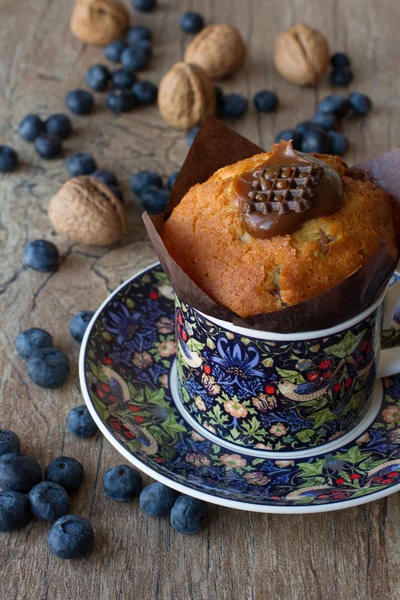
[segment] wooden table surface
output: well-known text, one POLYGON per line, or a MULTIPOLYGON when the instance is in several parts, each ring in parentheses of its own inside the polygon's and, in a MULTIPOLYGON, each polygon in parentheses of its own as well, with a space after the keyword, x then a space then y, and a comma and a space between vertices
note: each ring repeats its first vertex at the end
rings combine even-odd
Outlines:
MULTIPOLYGON (((115 171, 124 191, 130 218, 129 236, 117 247, 101 249, 74 244, 54 233, 45 212, 50 199, 67 177, 64 160, 40 161, 31 146, 17 138, 16 125, 27 112, 38 112, 43 116, 64 110, 64 96, 70 88, 84 87, 86 67, 103 61, 102 49, 81 44, 68 30, 71 0, 0 0, 0 143, 10 143, 19 153, 22 165, 16 173, 0 176, 0 316, 0 426, 12 429, 21 436, 24 451, 38 459, 43 467, 54 457, 64 454, 81 459, 87 474, 82 488, 73 499, 73 511, 90 519, 98 536, 95 551, 87 560, 72 562, 56 560, 48 551, 46 537, 50 525, 33 520, 20 532, 0 535, 0 596, 2 600, 154 600, 394 600, 400 598, 400 495, 339 512, 289 516, 254 514, 211 506, 209 524, 201 534, 190 538, 176 533, 166 520, 154 520, 141 514, 137 503, 120 505, 106 498, 102 490, 103 473, 124 460, 100 434, 93 440, 80 440, 65 431, 65 416, 71 407, 83 402, 78 380, 78 344, 69 336, 68 320, 80 309, 95 309, 120 282, 155 259, 141 221, 139 210, 128 187, 129 175, 140 169, 155 169, 166 175, 180 167, 187 151, 185 135, 163 122, 155 106, 117 117, 106 110, 104 95, 98 95, 96 112, 88 117, 73 117, 74 134, 65 144, 65 155, 79 151, 92 151, 100 167, 115 171), (50 392, 34 386, 27 378, 24 362, 14 353, 14 339, 21 330, 33 326, 45 327, 71 359, 72 371, 67 386, 50 392), (22 268, 23 244, 41 237, 57 242, 63 262, 55 274, 43 274, 22 268)), ((249 49, 248 67, 223 85, 224 91, 237 91, 251 99, 256 90, 268 88, 278 91, 281 106, 276 115, 256 116, 252 107, 242 120, 228 124, 263 147, 269 148, 276 132, 311 116, 319 99, 331 91, 326 80, 316 89, 299 89, 279 78, 272 60, 273 40, 278 32, 300 20, 325 32, 333 51, 345 50, 353 60, 355 79, 351 87, 372 95, 374 112, 365 120, 351 120, 344 126, 352 144, 347 159, 351 163, 391 150, 400 144, 398 44, 399 0, 269 0, 158 0, 159 8, 152 14, 134 15, 135 22, 151 26, 154 38, 154 56, 144 76, 158 83, 164 72, 181 57, 188 38, 178 28, 181 11, 196 7, 210 23, 231 22, 241 30, 249 49)))

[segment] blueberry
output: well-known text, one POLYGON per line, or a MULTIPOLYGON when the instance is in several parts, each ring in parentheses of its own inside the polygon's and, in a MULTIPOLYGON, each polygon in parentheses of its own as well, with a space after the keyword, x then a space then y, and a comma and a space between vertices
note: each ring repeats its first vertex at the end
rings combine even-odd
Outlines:
POLYGON ((300 132, 303 135, 308 132, 312 130, 320 130, 322 129, 320 125, 310 120, 306 120, 301 122, 296 125, 296 131, 300 132))
POLYGON ((266 90, 264 91, 260 91, 254 95, 254 106, 258 112, 267 113, 275 112, 278 106, 278 98, 276 94, 272 92, 266 90))
POLYGON ((330 130, 334 128, 336 124, 336 116, 332 113, 323 113, 317 112, 312 119, 312 122, 318 125, 324 129, 326 130, 330 130))
POLYGON ((66 167, 68 172, 71 177, 74 177, 84 175, 89 175, 93 173, 96 169, 96 163, 92 155, 88 153, 76 153, 68 158, 66 162, 66 167))
POLYGON ((43 123, 39 116, 35 114, 28 114, 23 118, 18 127, 18 131, 19 135, 23 140, 32 142, 39 136, 43 128, 43 123))
POLYGON ((328 154, 330 150, 330 141, 328 135, 324 130, 316 129, 310 129, 304 133, 302 139, 301 150, 306 153, 311 153, 328 154))
POLYGON ((78 342, 82 342, 85 332, 94 314, 94 311, 81 311, 75 315, 72 319, 70 323, 70 332, 73 338, 78 342))
POLYGON ((68 378, 70 370, 68 357, 60 350, 55 348, 40 348, 33 352, 27 362, 27 373, 31 380, 38 386, 48 388, 56 388, 62 386, 68 378))
POLYGON ((128 30, 127 37, 127 41, 129 45, 134 45, 140 40, 151 40, 151 31, 147 27, 143 26, 133 26, 128 30))
POLYGON ((46 481, 50 481, 60 485, 69 493, 76 491, 79 489, 82 483, 84 475, 84 470, 82 464, 74 458, 64 456, 60 456, 54 460, 46 467, 44 477, 46 481))
POLYGON ((109 185, 108 187, 113 194, 123 203, 124 201, 123 194, 119 188, 115 186, 109 185))
POLYGON ((200 129, 200 127, 196 126, 189 130, 187 134, 187 141, 189 148, 191 147, 200 129))
POLYGON ((204 20, 202 16, 198 13, 193 11, 188 11, 183 13, 180 19, 180 25, 182 30, 188 33, 198 33, 203 29, 204 25, 204 20))
POLYGON ((97 431, 97 427, 88 410, 85 405, 81 405, 70 410, 67 416, 66 424, 69 431, 78 438, 88 438, 94 436, 97 431))
POLYGON ((207 513, 207 505, 204 501, 185 495, 181 495, 176 501, 171 511, 171 525, 180 533, 188 535, 196 534, 203 529, 207 513))
POLYGON ((31 489, 29 493, 29 500, 33 515, 42 520, 53 521, 68 513, 69 503, 69 498, 65 489, 57 483, 43 481, 31 489))
POLYGON ((131 176, 130 181, 130 188, 136 195, 140 196, 144 189, 150 186, 162 187, 162 180, 160 175, 154 171, 148 170, 142 170, 144 171, 139 171, 131 176))
POLYGON ((19 334, 16 339, 15 346, 18 355, 25 360, 29 358, 34 350, 41 348, 49 348, 53 346, 52 336, 46 331, 40 328, 30 328, 19 334))
POLYGON ((9 430, 4 429, 0 429, 0 456, 11 452, 18 453, 20 452, 20 440, 18 436, 13 432, 9 430))
POLYGON ((104 52, 106 58, 112 62, 116 62, 117 63, 121 62, 121 54, 128 46, 127 42, 121 39, 113 42, 106 46, 104 52))
POLYGON ((42 472, 39 464, 31 457, 20 453, 10 452, 0 457, 0 488, 4 491, 15 491, 27 493, 42 480, 42 472))
POLYGON ((148 58, 148 54, 140 48, 128 47, 122 53, 121 57, 121 61, 123 65, 126 69, 130 69, 136 71, 143 69, 145 66, 148 58))
POLYGON ((48 134, 55 135, 59 136, 62 139, 66 139, 71 135, 72 129, 72 124, 70 119, 66 114, 58 113, 50 116, 45 122, 45 129, 48 134))
POLYGON ((18 156, 16 152, 10 147, 5 145, 0 145, 0 172, 10 172, 15 171, 18 165, 18 156))
POLYGON ((127 112, 133 109, 135 105, 135 98, 131 91, 126 89, 115 89, 110 92, 107 99, 107 105, 110 110, 115 113, 127 112))
POLYGON ((143 208, 147 212, 152 215, 162 213, 165 211, 169 197, 169 190, 164 189, 154 186, 150 186, 145 188, 140 197, 143 208))
POLYGON ((96 91, 102 92, 106 90, 111 76, 110 72, 106 66, 98 64, 89 68, 86 74, 86 78, 85 79, 88 86, 96 91))
POLYGON ((152 56, 152 46, 150 40, 146 39, 142 39, 140 40, 139 40, 135 43, 134 48, 137 53, 141 53, 145 54, 148 59, 152 56))
POLYGON ((346 153, 349 147, 349 143, 348 138, 344 135, 333 131, 329 132, 330 148, 330 154, 341 156, 346 153))
POLYGON ((331 72, 330 76, 330 80, 331 84, 337 86, 344 87, 348 86, 351 82, 353 78, 353 73, 349 67, 337 67, 331 72))
POLYGON ((299 150, 301 149, 302 136, 301 132, 294 129, 287 129, 289 130, 284 130, 278 133, 275 138, 275 143, 279 143, 281 141, 288 141, 292 140, 292 144, 294 149, 299 150))
POLYGON ((62 152, 62 144, 61 140, 58 136, 46 133, 41 135, 36 138, 35 143, 35 149, 38 155, 46 159, 52 159, 56 158, 60 156, 62 152))
POLYGON ((162 516, 168 514, 171 510, 180 494, 180 493, 166 486, 159 482, 156 482, 145 487, 140 496, 140 504, 141 508, 147 515, 156 517, 157 516, 162 516))
POLYGON ((135 97, 138 104, 143 105, 151 105, 156 103, 158 90, 156 86, 152 83, 148 81, 139 81, 132 86, 132 92, 135 97))
POLYGON ((20 528, 25 524, 31 513, 29 503, 25 495, 17 491, 0 492, 0 532, 11 532, 20 528))
POLYGON ((66 105, 71 112, 78 115, 84 115, 88 114, 92 112, 94 107, 94 101, 93 96, 89 91, 76 89, 69 92, 66 97, 66 105))
POLYGON ((346 53, 336 53, 335 54, 331 56, 330 62, 333 67, 349 67, 350 65, 350 60, 346 53))
POLYGON ((175 171, 168 177, 167 186, 169 190, 171 190, 175 183, 179 175, 179 171, 175 171))
POLYGON ((317 112, 320 113, 326 113, 326 112, 335 114, 338 119, 342 118, 347 112, 349 108, 349 103, 346 98, 336 94, 331 94, 333 95, 328 96, 321 100, 318 106, 317 112))
POLYGON ((235 93, 224 95, 221 104, 221 112, 223 117, 228 118, 239 118, 243 116, 248 107, 248 103, 247 99, 240 95, 235 93))
POLYGON ((63 516, 54 523, 48 535, 48 546, 52 553, 59 558, 66 559, 73 559, 80 558, 92 552, 94 546, 95 536, 93 528, 90 522, 83 517, 71 514, 63 516))
POLYGON ((143 482, 141 474, 135 469, 127 465, 120 465, 110 469, 105 473, 103 481, 103 488, 106 495, 112 499, 118 501, 129 501, 139 495, 143 488, 143 482))
POLYGON ((23 253, 23 261, 25 265, 39 271, 46 272, 53 271, 57 269, 59 258, 58 248, 51 242, 44 240, 35 240, 25 245, 23 253))
POLYGON ((114 88, 121 89, 128 89, 132 87, 136 80, 135 72, 124 68, 113 71, 112 76, 112 83, 114 88))
POLYGON ((91 176, 97 179, 109 187, 111 186, 115 186, 118 184, 116 176, 111 172, 106 170, 98 170, 91 174, 91 176))
POLYGON ((152 12, 156 6, 156 0, 132 0, 133 7, 137 10, 139 11, 146 12, 152 12))
POLYGON ((354 113, 361 115, 366 115, 371 109, 372 103, 369 97, 359 92, 354 92, 350 94, 348 99, 350 106, 354 113))

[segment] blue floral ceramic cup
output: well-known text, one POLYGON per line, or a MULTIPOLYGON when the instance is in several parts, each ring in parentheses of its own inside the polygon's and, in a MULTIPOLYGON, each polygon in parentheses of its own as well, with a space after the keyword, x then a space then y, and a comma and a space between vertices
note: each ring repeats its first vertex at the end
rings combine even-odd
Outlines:
POLYGON ((326 444, 347 434, 360 423, 369 408, 375 378, 400 372, 400 351, 395 348, 380 351, 382 327, 389 328, 400 294, 400 282, 396 282, 370 307, 359 315, 337 326, 324 330, 292 334, 279 334, 246 329, 208 316, 176 299, 177 381, 177 390, 181 407, 205 433, 210 432, 226 442, 250 449, 276 451, 304 450, 326 444))

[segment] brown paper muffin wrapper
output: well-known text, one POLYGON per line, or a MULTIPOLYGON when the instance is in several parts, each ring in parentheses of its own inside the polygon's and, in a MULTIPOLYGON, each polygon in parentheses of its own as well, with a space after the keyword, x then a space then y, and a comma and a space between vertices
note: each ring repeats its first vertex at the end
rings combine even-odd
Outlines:
MULTIPOLYGON (((143 218, 147 230, 161 264, 179 298, 200 311, 212 317, 224 320, 235 325, 252 329, 282 333, 290 333, 323 329, 334 326, 355 316, 370 306, 385 288, 397 265, 397 261, 390 255, 387 244, 382 241, 377 252, 371 257, 365 265, 334 287, 307 301, 274 312, 258 314, 244 319, 228 309, 215 303, 204 291, 200 289, 172 258, 164 245, 160 235, 164 222, 192 186, 205 181, 218 169, 264 151, 264 150, 232 130, 215 118, 210 116, 205 119, 183 165, 178 178, 172 190, 165 213, 153 216, 144 213, 143 218)), ((356 165, 352 168, 367 171, 375 178, 377 184, 392 196, 400 206, 400 149, 356 165)))

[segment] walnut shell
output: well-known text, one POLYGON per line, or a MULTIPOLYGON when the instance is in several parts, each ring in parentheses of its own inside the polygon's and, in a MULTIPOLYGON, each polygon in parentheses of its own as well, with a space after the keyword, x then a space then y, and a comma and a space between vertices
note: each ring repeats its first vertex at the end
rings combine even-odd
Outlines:
POLYGON ((328 43, 324 36, 317 31, 301 24, 297 24, 291 28, 280 33, 275 41, 274 58, 276 67, 282 76, 289 81, 298 85, 313 85, 317 84, 327 71, 329 67, 329 63, 330 55, 328 43))
POLYGON ((112 193, 108 187, 93 177, 87 176, 80 176, 69 180, 62 186, 52 199, 48 208, 48 216, 57 232, 67 235, 72 241, 92 245, 104 246, 111 245, 119 241, 122 235, 127 233, 127 215, 124 207, 118 198, 112 193))
POLYGON ((213 84, 207 75, 199 66, 181 62, 175 64, 164 76, 160 82, 158 96, 158 104, 162 117, 170 124, 178 128, 189 129, 197 125, 209 114, 215 114, 215 92, 213 84))
POLYGON ((70 29, 73 34, 84 43, 105 46, 115 40, 123 37, 129 25, 129 13, 123 4, 117 0, 76 0, 72 14, 70 24, 70 29))
POLYGON ((197 35, 186 49, 184 57, 185 62, 198 65, 213 79, 223 78, 231 75, 244 66, 247 53, 245 44, 238 30, 230 24, 218 24, 216 25, 208 25, 197 35))

